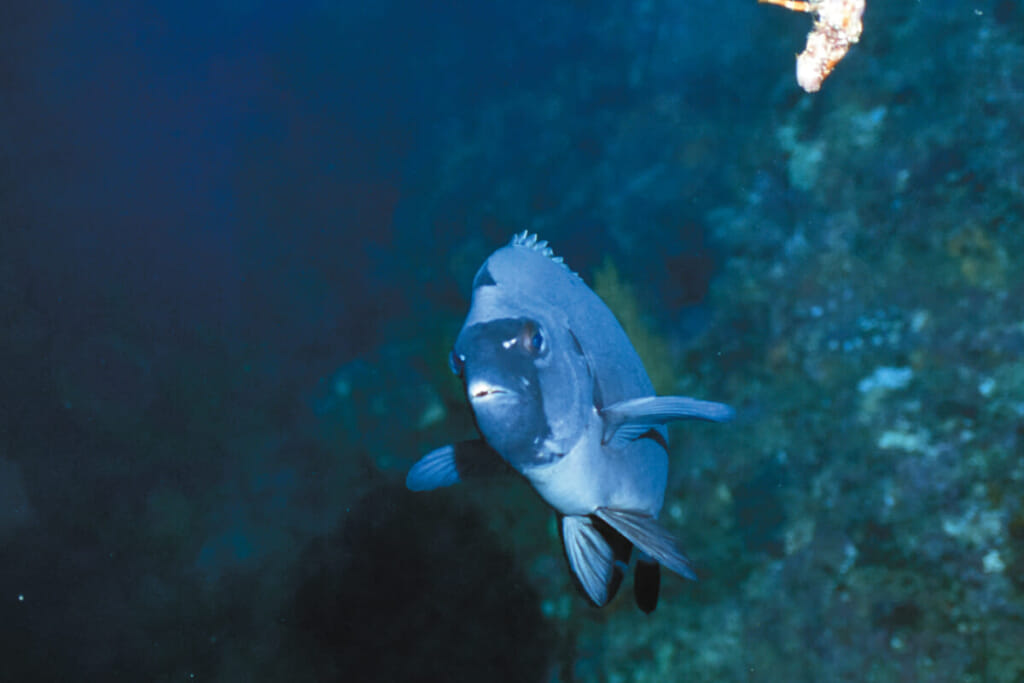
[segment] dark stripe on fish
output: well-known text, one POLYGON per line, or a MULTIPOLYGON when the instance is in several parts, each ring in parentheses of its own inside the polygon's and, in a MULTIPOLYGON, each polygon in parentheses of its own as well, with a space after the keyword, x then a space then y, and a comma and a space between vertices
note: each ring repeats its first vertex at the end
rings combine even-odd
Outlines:
POLYGON ((668 453, 668 445, 664 436, 655 428, 651 428, 638 438, 648 438, 658 443, 668 453))

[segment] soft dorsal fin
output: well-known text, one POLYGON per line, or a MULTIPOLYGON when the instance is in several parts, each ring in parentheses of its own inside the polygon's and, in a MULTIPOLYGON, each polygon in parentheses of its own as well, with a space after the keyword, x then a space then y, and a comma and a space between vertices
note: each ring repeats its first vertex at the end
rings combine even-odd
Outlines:
POLYGON ((651 396, 621 401, 600 410, 604 423, 602 444, 612 443, 612 447, 622 447, 652 429, 676 420, 694 419, 718 422, 724 422, 732 419, 735 413, 729 405, 679 396, 651 396))

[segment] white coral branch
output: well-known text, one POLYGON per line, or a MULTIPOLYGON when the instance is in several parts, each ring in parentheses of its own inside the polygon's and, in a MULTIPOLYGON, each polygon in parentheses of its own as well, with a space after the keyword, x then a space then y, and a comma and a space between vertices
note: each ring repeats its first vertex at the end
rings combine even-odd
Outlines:
POLYGON ((805 50, 797 57, 796 75, 799 85, 807 92, 817 92, 834 67, 848 52, 852 44, 858 42, 863 29, 862 17, 866 0, 758 0, 782 6, 792 10, 816 14, 813 30, 808 34, 805 50))

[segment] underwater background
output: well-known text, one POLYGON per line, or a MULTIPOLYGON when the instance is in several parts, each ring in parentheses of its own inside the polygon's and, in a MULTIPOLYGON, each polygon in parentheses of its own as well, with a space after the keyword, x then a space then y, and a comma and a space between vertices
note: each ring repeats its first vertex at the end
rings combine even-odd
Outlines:
POLYGON ((813 17, 746 0, 547 1, 212 2, 40 1, 6 4, 0 18, 0 679, 12 681, 937 681, 1022 682, 1024 672, 1024 4, 1019 0, 868 1, 862 37, 814 96, 798 89, 793 67, 813 17), (493 481, 414 495, 403 488, 406 470, 430 448, 475 435, 467 403, 445 360, 466 313, 473 274, 487 256, 521 230, 539 233, 607 301, 629 332, 658 390, 730 403, 738 413, 732 424, 673 426, 664 521, 698 567, 699 582, 664 575, 659 609, 646 617, 624 595, 598 611, 571 584, 552 514, 521 481, 493 481))

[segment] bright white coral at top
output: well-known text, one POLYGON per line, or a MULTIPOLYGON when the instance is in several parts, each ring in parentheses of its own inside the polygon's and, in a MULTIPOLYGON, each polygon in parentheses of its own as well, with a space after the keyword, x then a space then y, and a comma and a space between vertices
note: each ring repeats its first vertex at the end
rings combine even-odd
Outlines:
POLYGON ((807 92, 817 92, 825 79, 854 43, 858 42, 863 29, 862 18, 866 0, 758 0, 766 3, 779 5, 791 10, 816 14, 813 30, 808 35, 805 50, 798 56, 796 72, 798 84, 807 92))

